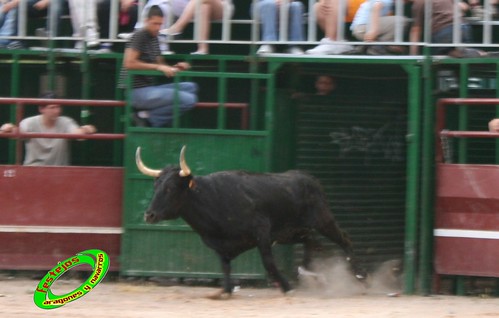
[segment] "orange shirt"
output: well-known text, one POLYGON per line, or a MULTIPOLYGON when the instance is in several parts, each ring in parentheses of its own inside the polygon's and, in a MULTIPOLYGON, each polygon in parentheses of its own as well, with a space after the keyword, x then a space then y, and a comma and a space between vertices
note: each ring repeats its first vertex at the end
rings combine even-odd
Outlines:
POLYGON ((345 22, 352 22, 354 18, 356 12, 362 3, 366 1, 364 0, 348 0, 347 9, 347 13, 345 18, 345 22))

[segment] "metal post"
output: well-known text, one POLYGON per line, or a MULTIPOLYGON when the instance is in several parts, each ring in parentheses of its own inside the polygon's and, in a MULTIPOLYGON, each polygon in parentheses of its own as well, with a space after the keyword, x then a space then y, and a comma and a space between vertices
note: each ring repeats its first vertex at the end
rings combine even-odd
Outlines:
POLYGON ((420 84, 421 72, 418 66, 408 66, 407 69, 409 76, 408 117, 407 152, 407 159, 406 204, 406 223, 404 258, 404 265, 405 277, 404 292, 407 294, 413 294, 415 290, 416 256, 417 244, 417 232, 419 184, 420 160, 420 107, 421 103, 420 90, 420 84))
MULTIPOLYGON (((469 71, 468 64, 462 63, 464 64, 460 64, 459 93, 459 97, 464 98, 468 97, 468 85, 469 71)), ((464 131, 467 130, 468 124, 468 118, 469 108, 464 105, 459 106, 459 119, 458 130, 464 131)), ((458 163, 466 163, 468 158, 467 152, 468 138, 460 138, 459 142, 458 159, 458 163)))
POLYGON ((421 158, 422 164, 422 172, 420 185, 421 189, 420 235, 419 282, 420 292, 425 295, 431 294, 432 279, 433 239, 435 184, 435 121, 436 111, 435 102, 432 96, 433 81, 431 59, 426 59, 423 66, 425 75, 423 101, 424 108, 423 127, 422 154, 421 158))
MULTIPOLYGON (((219 104, 217 112, 217 128, 222 130, 226 128, 226 109, 223 105, 226 103, 227 93, 227 78, 224 76, 218 78, 218 97, 217 99, 219 104)), ((219 60, 219 73, 226 73, 226 60, 219 60)))

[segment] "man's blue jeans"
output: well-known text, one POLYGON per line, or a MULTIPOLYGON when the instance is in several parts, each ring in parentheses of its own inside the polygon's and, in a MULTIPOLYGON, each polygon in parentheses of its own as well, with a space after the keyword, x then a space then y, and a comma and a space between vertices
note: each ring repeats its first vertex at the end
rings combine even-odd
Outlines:
POLYGON ((150 86, 139 88, 134 88, 131 93, 132 105, 136 110, 146 110, 149 112, 149 116, 148 120, 152 127, 162 127, 169 126, 173 123, 174 105, 177 93, 178 93, 178 107, 180 114, 181 114, 193 108, 197 102, 197 98, 198 84, 191 82, 182 82, 178 84, 178 90, 175 83, 155 86, 150 86))
MULTIPOLYGON (((278 35, 279 27, 278 23, 280 12, 275 0, 259 0, 257 4, 257 9, 259 18, 262 24, 262 41, 277 41, 279 37, 278 35)), ((302 2, 298 1, 292 1, 288 3, 289 8, 288 37, 288 41, 304 41, 303 28, 303 17, 304 7, 302 2)), ((253 13, 253 9, 251 9, 251 13, 253 13)))
MULTIPOLYGON (((2 10, 3 5, 0 3, 0 37, 15 36, 17 32, 17 8, 14 8, 5 13, 2 10)), ((0 39, 0 46, 6 46, 13 40, 6 39, 0 39)))

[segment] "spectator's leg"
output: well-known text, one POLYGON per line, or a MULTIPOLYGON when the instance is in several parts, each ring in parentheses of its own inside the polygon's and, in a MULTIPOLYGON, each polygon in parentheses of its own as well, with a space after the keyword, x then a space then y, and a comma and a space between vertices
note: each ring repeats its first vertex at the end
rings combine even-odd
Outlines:
MULTIPOLYGON (((209 36, 211 20, 222 20, 224 7, 222 0, 201 0, 200 16, 198 19, 197 23, 200 23, 200 32, 199 37, 201 41, 207 40, 209 36)), ((171 26, 171 34, 176 33, 181 33, 184 29, 193 19, 196 12, 196 0, 190 0, 179 19, 171 26)), ((199 43, 197 53, 205 54, 208 53, 208 48, 210 46, 206 43, 199 43)))
MULTIPOLYGON (((177 94, 176 91, 175 84, 166 84, 157 86, 140 88, 132 90, 132 103, 135 109, 149 110, 149 117, 148 119, 152 127, 163 127, 172 123, 173 115, 173 106, 177 94)), ((178 99, 179 103, 179 110, 181 114, 193 108, 197 101, 197 84, 187 82, 179 83, 178 99)))
POLYGON ((70 11, 73 28, 73 36, 78 37, 85 37, 88 44, 88 46, 95 46, 99 44, 99 38, 96 14, 97 9, 95 0, 69 0, 70 11))
POLYGON ((293 1, 295 2, 290 2, 289 7, 289 41, 304 41, 303 28, 303 14, 304 10, 303 3, 298 1, 293 1))
POLYGON ((257 9, 260 21, 261 21, 261 25, 262 41, 277 41, 278 38, 277 33, 277 22, 278 18, 277 11, 277 6, 275 0, 262 0, 257 3, 257 9))
MULTIPOLYGON (((2 11, 2 7, 0 5, 0 36, 13 36, 16 34, 17 22, 17 8, 14 8, 5 13, 2 11)), ((0 39, 0 46, 7 46, 12 40, 6 39, 0 39)))

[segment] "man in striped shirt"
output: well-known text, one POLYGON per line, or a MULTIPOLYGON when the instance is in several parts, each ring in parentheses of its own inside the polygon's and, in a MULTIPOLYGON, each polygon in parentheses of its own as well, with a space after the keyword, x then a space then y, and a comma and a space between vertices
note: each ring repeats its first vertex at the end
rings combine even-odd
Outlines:
MULTIPOLYGON (((174 83, 158 85, 154 85, 154 76, 135 75, 133 79, 131 94, 132 107, 136 110, 135 117, 147 126, 158 127, 170 127, 173 121, 174 103, 178 100, 178 108, 181 114, 193 108, 197 101, 197 93, 198 87, 196 83, 190 82, 180 82, 178 86, 174 83)), ((177 72, 189 69, 190 65, 185 62, 180 62, 174 65, 168 65, 161 55, 160 50, 158 37, 164 18, 163 13, 159 6, 152 6, 149 11, 143 28, 135 31, 126 47, 123 64, 125 70, 156 70, 162 72, 165 76, 170 78, 176 75, 177 72)))

